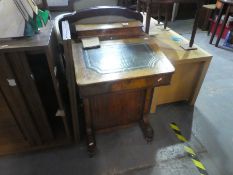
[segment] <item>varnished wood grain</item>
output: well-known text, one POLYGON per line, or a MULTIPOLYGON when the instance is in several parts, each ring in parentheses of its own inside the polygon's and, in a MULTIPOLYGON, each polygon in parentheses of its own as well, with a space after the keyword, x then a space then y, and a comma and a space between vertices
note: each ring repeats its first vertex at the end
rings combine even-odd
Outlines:
POLYGON ((24 52, 16 52, 18 53, 14 53, 8 54, 8 59, 14 71, 17 72, 16 77, 19 81, 18 82, 28 103, 28 108, 31 113, 32 117, 35 122, 36 127, 37 126, 39 134, 40 134, 42 141, 47 142, 45 141, 50 141, 54 138, 52 130, 48 120, 47 115, 41 100, 40 96, 39 96, 35 82, 33 79, 33 75, 28 64, 27 59, 27 58, 24 52))
POLYGON ((131 21, 124 23, 120 23, 100 24, 79 24, 75 25, 76 31, 78 32, 77 36, 79 37, 77 38, 90 37, 98 37, 102 40, 106 40, 112 38, 127 38, 140 36, 144 35, 142 28, 143 27, 142 22, 134 20, 136 21, 131 21))
MULTIPOLYGON (((42 148, 56 144, 57 140, 62 140, 67 143, 68 138, 70 139, 71 134, 70 131, 70 127, 67 121, 67 116, 64 107, 59 86, 59 82, 55 72, 58 67, 57 47, 56 42, 54 39, 53 30, 53 21, 50 21, 39 33, 33 37, 27 38, 28 37, 4 41, 1 41, 0 46, 0 88, 5 99, 16 122, 16 126, 9 127, 9 132, 6 134, 6 125, 0 125, 0 133, 2 140, 0 138, 0 155, 9 153, 18 152, 42 148), (41 81, 37 79, 40 75, 44 80, 50 80, 50 78, 47 79, 37 71, 35 71, 35 67, 39 69, 37 65, 31 65, 35 63, 41 62, 45 63, 45 68, 50 69, 45 71, 47 76, 51 76, 52 82, 48 83, 44 86, 45 88, 48 84, 52 85, 47 87, 53 89, 48 92, 56 92, 50 96, 56 95, 54 103, 54 107, 57 107, 57 102, 61 116, 55 118, 56 114, 54 110, 49 111, 47 105, 43 96, 43 91, 38 85, 38 90, 36 86, 41 81), (67 134, 66 136, 63 127, 60 127, 57 131, 56 125, 59 120, 64 121, 64 126, 67 134), (7 79, 13 79, 16 81, 16 85, 9 85, 7 79), (33 73, 40 74, 35 76, 31 75, 30 68, 34 68, 33 73), (20 132, 23 134, 23 141, 20 137, 20 132), (17 133, 17 126, 20 131, 17 133), (35 61, 31 61, 34 59, 38 59, 35 61), (46 66, 46 58, 48 64, 46 66)), ((11 119, 10 115, 6 115, 3 121, 7 123, 11 119)), ((2 110, 0 106, 0 115, 5 115, 6 111, 2 110)))
POLYGON ((173 77, 170 85, 163 87, 155 88, 151 109, 152 114, 156 110, 156 106, 162 104, 175 102, 184 100, 189 102, 193 106, 197 97, 208 68, 208 66, 211 60, 212 56, 207 52, 201 48, 197 46, 198 50, 184 51, 180 46, 181 43, 188 43, 188 40, 183 37, 175 32, 171 30, 167 31, 163 31, 159 29, 153 29, 155 30, 151 33, 155 33, 154 37, 154 41, 159 44, 158 46, 164 53, 167 57, 173 64, 176 70, 173 77), (175 37, 181 41, 175 41, 171 39, 175 37))
POLYGON ((176 71, 172 79, 170 86, 159 87, 155 89, 156 93, 158 94, 157 97, 157 104, 161 104, 170 103, 178 101, 189 101, 192 95, 196 85, 199 73, 200 65, 201 63, 196 63, 192 64, 182 65, 177 65, 176 67, 176 71))
POLYGON ((139 21, 134 20, 136 21, 131 21, 124 23, 118 23, 102 24, 79 24, 75 25, 76 27, 76 31, 78 32, 82 31, 99 30, 116 29, 125 28, 129 28, 127 29, 134 27, 143 27, 143 24, 139 21))
POLYGON ((135 37, 142 36, 144 35, 141 27, 133 27, 129 28, 125 28, 113 29, 100 30, 96 30, 82 31, 78 32, 77 37, 79 39, 91 37, 99 37, 100 40, 116 39, 129 38, 135 37))
POLYGON ((1 90, 5 96, 5 97, 16 120, 19 125, 19 126, 28 142, 33 145, 41 144, 41 139, 37 130, 34 124, 26 103, 24 98, 22 94, 21 95, 21 90, 19 86, 18 85, 17 79, 13 72, 12 71, 10 66, 5 55, 4 54, 0 54, 0 63, 1 67, 0 80, 0 84, 1 90), (10 79, 14 79, 17 85, 13 86, 9 86, 8 81, 6 81, 10 79))
POLYGON ((0 128, 0 155, 3 150, 2 147, 4 147, 10 144, 19 144, 17 143, 29 144, 25 139, 19 127, 18 126, 17 122, 14 117, 6 101, 0 88, 0 128))
POLYGON ((0 53, 3 52, 11 52, 13 48, 15 51, 24 50, 33 51, 41 49, 43 49, 49 45, 53 27, 53 21, 49 21, 46 27, 42 28, 39 35, 35 35, 34 37, 30 37, 20 38, 4 41, 3 40, 0 44, 0 53))
POLYGON ((79 123, 77 101, 77 96, 76 89, 74 64, 72 52, 72 43, 71 38, 69 25, 67 21, 63 21, 65 22, 62 22, 62 36, 64 37, 62 37, 64 52, 64 58, 66 66, 65 67, 66 78, 68 90, 70 106, 70 108, 72 120, 73 129, 75 141, 79 141, 80 137, 79 132, 79 123))
MULTIPOLYGON (((166 57, 158 48, 156 44, 148 38, 143 38, 116 40, 101 42, 102 47, 105 43, 107 45, 137 43, 146 43, 149 45, 157 59, 157 62, 151 67, 130 70, 114 73, 103 74, 87 68, 83 55, 83 50, 81 44, 73 42, 72 46, 73 54, 73 58, 75 66, 76 82, 78 86, 80 97, 84 99, 84 104, 87 135, 87 143, 88 151, 92 156, 96 150, 96 146, 94 130, 114 128, 118 126, 127 125, 136 121, 139 122, 145 138, 149 143, 153 138, 153 130, 149 123, 148 116, 151 104, 153 92, 153 88, 157 86, 168 85, 170 82, 174 69, 172 65, 166 57)), ((111 59, 111 55, 109 55, 109 59, 111 59)))
MULTIPOLYGON (((87 69, 83 58, 83 54, 82 45, 79 43, 73 43, 72 47, 73 51, 76 75, 76 82, 79 86, 83 86, 93 84, 106 82, 110 81, 114 81, 128 79, 144 77, 150 77, 151 75, 166 74, 172 73, 174 72, 174 68, 167 58, 165 56, 158 47, 156 43, 152 42, 152 40, 148 40, 148 38, 144 39, 144 38, 137 38, 135 39, 127 39, 121 40, 105 41, 101 42, 101 46, 103 44, 115 45, 113 44, 134 43, 144 43, 144 42, 148 43, 152 50, 154 50, 154 53, 158 60, 154 67, 150 68, 135 69, 135 70, 121 72, 106 74, 100 74, 90 69, 87 69)), ((108 58, 111 58, 110 54, 108 58)))
POLYGON ((114 127, 122 125, 126 125, 135 122, 139 121, 141 117, 141 112, 143 108, 144 102, 145 91, 141 90, 139 91, 133 91, 127 92, 129 91, 118 93, 101 95, 92 97, 91 100, 91 109, 93 116, 93 125, 94 129, 98 130, 103 129, 114 127))
POLYGON ((73 25, 75 25, 75 29, 77 33, 77 38, 79 39, 87 37, 99 37, 100 40, 119 39, 131 38, 135 37, 144 36, 145 34, 142 29, 143 26, 141 21, 135 20, 131 20, 133 21, 129 21, 118 23, 120 22, 116 23, 103 24, 99 23, 93 24, 88 24, 90 23, 85 24, 79 23, 73 25))
MULTIPOLYGON (((159 49, 156 43, 149 37, 140 31, 141 36, 139 37, 129 39, 115 40, 101 41, 100 46, 104 48, 103 51, 97 48, 94 54, 98 54, 100 51, 99 57, 93 56, 99 61, 100 67, 106 65, 110 66, 111 59, 120 59, 120 53, 118 58, 111 55, 115 53, 108 52, 108 56, 104 50, 106 45, 113 47, 117 44, 125 45, 128 44, 144 44, 150 47, 146 50, 140 51, 146 54, 154 54, 152 58, 156 58, 155 63, 149 66, 134 68, 136 69, 127 69, 124 66, 124 71, 121 71, 109 73, 100 73, 97 71, 88 67, 85 62, 84 53, 81 43, 76 42, 77 36, 72 36, 73 41, 65 39, 64 46, 65 50, 72 52, 69 57, 74 63, 76 82, 78 89, 79 95, 83 100, 85 116, 87 140, 87 148, 91 156, 95 153, 96 149, 95 130, 107 129, 129 124, 137 121, 139 122, 145 138, 149 143, 153 138, 153 130, 150 126, 148 118, 153 92, 153 88, 157 86, 168 85, 175 70, 171 63, 159 49), (69 48, 66 42, 73 45, 69 48), (102 59, 107 57, 110 59, 102 59)), ((69 22, 63 21, 63 36, 66 36, 70 32, 66 30, 65 25, 69 27, 68 22, 71 25, 82 18, 92 17, 97 16, 106 15, 106 12, 112 15, 137 18, 143 18, 140 14, 126 9, 114 7, 112 12, 110 7, 100 7, 93 10, 91 9, 83 14, 83 16, 78 16, 78 14, 65 18, 63 18, 69 22)), ((109 36, 114 36, 116 32, 120 33, 122 28, 121 28, 109 34, 109 36)), ((124 57, 124 62, 130 61, 130 58, 124 57)), ((123 51, 118 48, 115 54, 123 51)), ((108 35, 103 31, 103 36, 108 35)), ((143 59, 144 55, 137 59, 143 59)), ((91 36, 90 30, 87 35, 91 36)), ((124 34, 128 32, 123 31, 124 34)), ((101 26, 97 25, 96 28, 101 26)), ((110 32, 113 29, 109 29, 110 32)))

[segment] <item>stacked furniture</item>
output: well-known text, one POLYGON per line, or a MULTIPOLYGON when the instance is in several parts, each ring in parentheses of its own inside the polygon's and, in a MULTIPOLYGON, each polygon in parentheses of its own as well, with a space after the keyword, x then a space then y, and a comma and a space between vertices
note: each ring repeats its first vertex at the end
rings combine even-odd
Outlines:
POLYGON ((158 17, 158 24, 160 24, 161 13, 161 9, 165 9, 164 16, 165 16, 164 29, 166 29, 168 22, 169 15, 171 11, 172 5, 173 7, 174 1, 172 0, 152 0, 154 1, 148 0, 138 0, 137 7, 137 11, 141 11, 144 7, 146 10, 147 15, 146 22, 146 33, 149 33, 150 22, 153 11, 155 11, 155 9, 157 9, 158 17))
POLYGON ((39 34, 31 38, 24 38, 9 40, 0 43, 0 94, 1 98, 0 103, 0 122, 1 120, 0 131, 1 138, 0 147, 0 154, 3 154, 43 148, 61 144, 70 143, 72 136, 77 134, 73 134, 73 130, 71 126, 72 121, 69 119, 68 110, 66 110, 62 94, 58 69, 60 64, 58 59, 57 44, 53 30, 53 22, 49 22, 45 28, 43 28, 39 34))
POLYGON ((214 38, 217 31, 218 25, 219 25, 224 12, 224 9, 226 9, 226 11, 224 19, 222 23, 221 29, 216 41, 215 46, 218 47, 219 43, 225 28, 227 22, 229 18, 229 16, 233 14, 233 0, 221 0, 219 1, 223 4, 220 10, 220 12, 216 21, 216 23, 214 29, 214 30, 211 36, 210 41, 209 43, 212 44, 214 38))
MULTIPOLYGON (((151 113, 155 113, 156 109, 159 105, 177 102, 184 101, 193 106, 197 98, 208 69, 210 62, 211 64, 212 55, 211 55, 199 47, 195 50, 185 50, 180 47, 180 43, 189 43, 189 41, 177 33, 172 30, 166 31, 162 31, 155 27, 151 29, 151 35, 155 34, 154 39, 160 49, 172 63, 176 70, 171 81, 169 85, 155 88, 151 108, 151 113)), ((151 21, 155 23, 155 20, 151 21)))
POLYGON ((183 46, 182 47, 187 50, 193 49, 193 46, 196 33, 198 24, 200 10, 203 4, 204 4, 204 0, 163 0, 165 1, 161 0, 138 0, 137 6, 138 11, 140 11, 141 7, 142 6, 146 6, 146 11, 147 15, 146 20, 146 25, 145 32, 148 33, 149 33, 150 24, 151 18, 151 13, 153 5, 160 4, 165 4, 166 7, 167 5, 166 12, 165 18, 166 16, 165 23, 164 27, 166 28, 168 19, 168 7, 170 4, 177 3, 196 3, 198 8, 196 14, 193 27, 192 34, 190 41, 190 43, 186 46, 187 45, 183 46))
POLYGON ((81 11, 61 19, 58 24, 63 40, 64 56, 66 61, 66 66, 69 70, 69 75, 72 79, 72 88, 70 88, 73 93, 75 88, 83 102, 83 106, 85 114, 85 120, 88 152, 92 155, 96 152, 96 145, 95 132, 100 131, 104 131, 126 126, 138 122, 140 125, 145 138, 149 143, 153 138, 153 130, 149 122, 149 113, 153 95, 154 87, 167 85, 170 83, 174 69, 172 65, 160 50, 154 41, 142 31, 142 20, 143 18, 141 14, 121 7, 98 7, 81 11), (83 49, 81 41, 87 37, 99 37, 100 43, 100 47, 87 49, 83 49))

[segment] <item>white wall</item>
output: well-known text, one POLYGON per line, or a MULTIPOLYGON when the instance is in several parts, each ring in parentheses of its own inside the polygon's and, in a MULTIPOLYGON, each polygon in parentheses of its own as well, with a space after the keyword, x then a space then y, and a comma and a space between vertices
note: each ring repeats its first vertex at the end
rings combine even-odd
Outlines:
POLYGON ((117 0, 76 0, 76 2, 74 4, 74 9, 77 10, 83 9, 91 7, 100 6, 113 5, 117 5, 117 0))

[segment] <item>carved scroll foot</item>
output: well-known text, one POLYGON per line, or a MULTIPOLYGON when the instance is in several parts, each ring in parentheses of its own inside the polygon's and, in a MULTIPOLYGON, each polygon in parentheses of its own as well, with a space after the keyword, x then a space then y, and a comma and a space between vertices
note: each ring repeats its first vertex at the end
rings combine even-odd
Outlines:
POLYGON ((144 122, 144 120, 141 120, 140 123, 139 123, 145 139, 146 139, 147 143, 149 143, 153 141, 153 137, 154 133, 152 128, 149 123, 144 122))

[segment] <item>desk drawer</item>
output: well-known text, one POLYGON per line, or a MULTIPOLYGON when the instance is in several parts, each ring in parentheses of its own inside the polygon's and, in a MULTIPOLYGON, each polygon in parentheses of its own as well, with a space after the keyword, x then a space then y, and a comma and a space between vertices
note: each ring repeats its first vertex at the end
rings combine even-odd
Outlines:
POLYGON ((170 74, 165 74, 157 75, 149 77, 143 77, 118 81, 106 82, 91 85, 83 86, 79 86, 79 92, 81 97, 86 97, 101 94, 113 92, 128 90, 142 89, 150 87, 156 87, 160 86, 169 85, 171 80, 172 74, 173 73, 168 73, 170 74))

